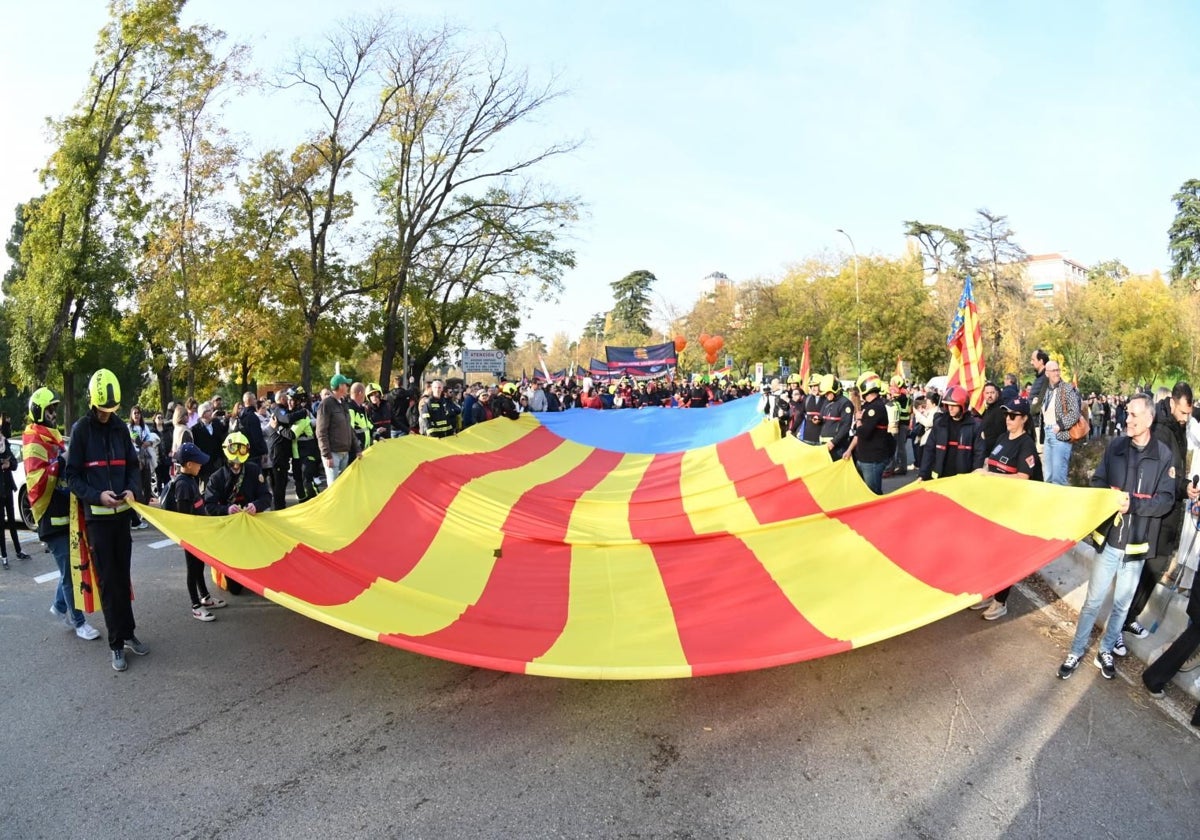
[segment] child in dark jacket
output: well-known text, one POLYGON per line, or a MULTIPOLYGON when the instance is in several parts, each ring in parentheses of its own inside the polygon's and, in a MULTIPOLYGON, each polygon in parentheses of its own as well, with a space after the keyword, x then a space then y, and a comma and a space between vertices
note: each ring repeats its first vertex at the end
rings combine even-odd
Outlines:
MULTIPOLYGON (((209 457, 193 443, 188 442, 181 445, 174 455, 180 471, 171 494, 174 510, 192 515, 205 515, 204 501, 196 477, 209 457)), ((225 601, 210 596, 204 578, 204 562, 185 549, 185 558, 187 570, 187 586, 191 602, 191 615, 199 621, 210 622, 216 618, 210 610, 225 606, 225 601)))

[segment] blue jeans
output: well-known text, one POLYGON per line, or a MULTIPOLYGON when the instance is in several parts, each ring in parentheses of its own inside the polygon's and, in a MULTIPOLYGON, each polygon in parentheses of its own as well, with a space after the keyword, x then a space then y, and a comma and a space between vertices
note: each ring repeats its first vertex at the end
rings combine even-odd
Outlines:
POLYGON ((857 464, 858 470, 863 479, 864 483, 877 495, 882 495, 882 475, 888 464, 887 462, 870 463, 858 462, 857 464))
POLYGON ((908 465, 908 428, 901 424, 895 437, 896 445, 895 455, 892 464, 893 469, 897 472, 902 473, 907 471, 908 465))
POLYGON ((1046 429, 1044 446, 1043 463, 1045 478, 1046 482, 1066 486, 1068 482, 1068 468, 1072 450, 1072 445, 1068 442, 1059 441, 1050 430, 1046 429))
POLYGON ((53 605, 56 611, 61 614, 65 613, 69 615, 70 623, 78 629, 85 621, 85 616, 81 611, 75 608, 73 593, 74 587, 71 576, 69 534, 59 534, 45 539, 44 541, 54 558, 60 574, 60 583, 56 589, 55 598, 53 605))
POLYGON ((1086 648, 1100 608, 1108 592, 1109 586, 1115 581, 1112 607, 1100 645, 1100 651, 1112 652, 1123 626, 1140 577, 1144 561, 1140 560, 1124 562, 1124 551, 1106 547, 1095 557, 1084 603, 1070 653, 1081 658, 1086 648))
POLYGON ((326 464, 324 468, 327 482, 327 486, 331 486, 334 481, 349 465, 349 452, 334 452, 332 455, 333 466, 326 464))

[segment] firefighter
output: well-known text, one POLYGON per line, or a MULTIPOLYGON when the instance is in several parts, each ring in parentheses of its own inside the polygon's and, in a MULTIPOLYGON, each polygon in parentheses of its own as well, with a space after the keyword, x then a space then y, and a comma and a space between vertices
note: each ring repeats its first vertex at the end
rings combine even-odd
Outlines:
POLYGON ((130 502, 136 501, 141 482, 137 453, 128 428, 118 415, 121 399, 120 383, 109 369, 95 371, 89 382, 90 409, 72 427, 64 477, 83 510, 93 572, 97 579, 113 669, 121 672, 127 669, 125 649, 143 657, 150 649, 136 637, 131 595, 130 571, 132 547, 130 502))
POLYGON ((894 414, 895 424, 890 424, 896 445, 894 455, 882 477, 889 477, 893 475, 906 475, 908 468, 907 440, 912 418, 912 402, 909 396, 907 384, 902 376, 894 375, 889 382, 889 419, 894 414))
POLYGON ((370 383, 367 388, 367 416, 372 426, 372 436, 375 441, 391 438, 392 434, 393 420, 391 407, 387 403, 383 396, 380 385, 376 383, 370 383))
POLYGON ((834 461, 840 459, 849 445, 851 428, 854 417, 854 408, 852 403, 841 391, 840 383, 834 374, 826 374, 822 377, 819 388, 823 396, 820 411, 820 443, 826 447, 834 461))

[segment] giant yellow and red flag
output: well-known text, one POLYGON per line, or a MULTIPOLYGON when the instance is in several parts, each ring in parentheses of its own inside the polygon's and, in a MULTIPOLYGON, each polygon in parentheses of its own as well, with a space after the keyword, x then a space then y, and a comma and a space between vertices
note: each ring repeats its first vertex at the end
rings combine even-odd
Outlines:
POLYGON ((802 386, 806 391, 808 387, 811 371, 810 348, 810 341, 807 336, 804 342, 799 371, 799 375, 802 386))
POLYGON ((983 391, 986 379, 981 327, 977 309, 973 296, 972 278, 968 275, 965 280, 958 307, 947 337, 947 344, 951 354, 947 386, 957 385, 963 387, 971 395, 970 406, 981 411, 983 404, 983 391))
POLYGON ((853 466, 781 433, 751 397, 702 411, 569 412, 489 421, 446 440, 413 436, 373 444, 327 491, 301 505, 253 516, 198 517, 137 506, 164 533, 254 592, 317 621, 388 645, 473 666, 544 676, 615 679, 687 677, 757 669, 829 655, 895 636, 954 613, 1013 583, 1071 548, 1119 506, 1120 493, 969 474, 913 486, 880 498, 868 491, 853 466), (948 533, 972 535, 970 552, 929 551, 948 533), (663 443, 682 429, 690 444, 680 452, 663 443))

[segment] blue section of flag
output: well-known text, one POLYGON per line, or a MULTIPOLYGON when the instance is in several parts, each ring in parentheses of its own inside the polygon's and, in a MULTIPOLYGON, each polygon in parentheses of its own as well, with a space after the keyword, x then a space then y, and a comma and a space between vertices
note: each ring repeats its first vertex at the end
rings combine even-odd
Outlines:
POLYGON ((946 341, 948 346, 953 344, 964 327, 964 320, 968 305, 973 304, 973 281, 969 274, 965 279, 963 290, 946 341))
POLYGON ((579 443, 612 451, 653 454, 679 452, 715 444, 752 429, 762 421, 757 394, 703 409, 686 409, 647 407, 639 409, 606 411, 578 408, 562 412, 548 412, 534 415, 539 422, 557 435, 579 443))

